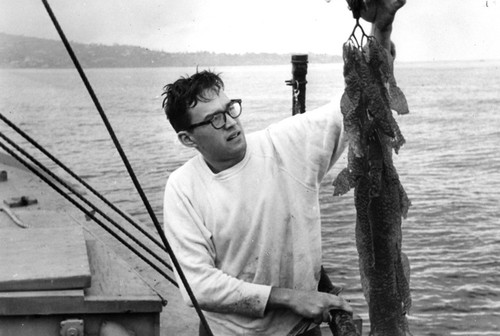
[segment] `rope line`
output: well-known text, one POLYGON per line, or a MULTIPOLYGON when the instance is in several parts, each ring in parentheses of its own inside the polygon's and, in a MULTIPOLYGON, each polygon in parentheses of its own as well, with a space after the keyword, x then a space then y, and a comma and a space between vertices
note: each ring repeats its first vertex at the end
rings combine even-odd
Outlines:
POLYGON ((90 95, 114 143, 141 198, 169 254, 172 262, 183 285, 199 317, 201 322, 209 336, 214 336, 203 313, 198 303, 175 255, 162 229, 146 196, 143 191, 127 158, 103 110, 84 72, 65 35, 49 5, 47 0, 42 0, 43 3, 63 43, 90 95))
POLYGON ((124 234, 147 252, 165 266, 171 270, 172 268, 164 259, 160 257, 146 246, 134 236, 113 220, 87 199, 84 197, 76 190, 52 172, 40 162, 24 150, 8 137, 1 132, 0 133, 0 137, 6 141, 19 152, 40 168, 47 174, 67 189, 83 202, 90 207, 124 234))
MULTIPOLYGON (((144 261, 164 277, 175 285, 176 283, 172 278, 156 265, 152 263, 149 259, 143 256, 140 252, 118 235, 101 221, 95 217, 93 213, 84 208, 83 206, 61 189, 53 182, 46 176, 18 155, 7 146, 4 143, 0 142, 0 147, 4 149, 8 153, 30 170, 33 173, 41 179, 46 183, 67 200, 92 219, 110 234, 133 252, 140 258, 144 261)), ((0 137, 4 138, 3 134, 0 133, 0 137)), ((24 154, 22 150, 21 153, 24 154)))
MULTIPOLYGON (((165 247, 154 237, 120 209, 102 195, 86 182, 82 178, 76 174, 59 160, 55 157, 36 141, 7 118, 2 114, 0 112, 0 120, 4 121, 4 122, 30 143, 44 154, 65 171, 83 185, 89 190, 97 197, 107 205, 119 214, 138 230, 142 233, 152 241, 159 247, 166 251, 165 247)), ((169 269, 172 270, 172 266, 168 265, 169 269)))

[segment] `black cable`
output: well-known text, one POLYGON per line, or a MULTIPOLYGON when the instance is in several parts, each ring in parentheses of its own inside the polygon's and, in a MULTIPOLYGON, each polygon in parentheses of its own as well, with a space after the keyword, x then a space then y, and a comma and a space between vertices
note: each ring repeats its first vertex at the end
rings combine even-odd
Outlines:
MULTIPOLYGON (((158 246, 164 250, 166 250, 164 246, 154 237, 137 223, 133 221, 131 217, 126 214, 93 188, 69 168, 56 158, 42 146, 36 141, 27 134, 8 119, 4 115, 0 113, 0 119, 3 121, 20 135, 34 146, 70 175, 92 192, 93 194, 119 214, 138 230, 146 236, 158 246)), ((172 270, 172 266, 168 265, 169 269, 172 270)))
POLYGON ((65 36, 63 31, 49 5, 47 0, 42 0, 45 7, 69 54, 97 109, 114 143, 141 198, 170 256, 171 260, 186 291, 189 296, 202 324, 209 336, 214 336, 203 313, 198 303, 175 255, 160 225, 148 200, 141 187, 125 154, 122 149, 106 116, 78 60, 65 36))
POLYGON ((161 258, 130 233, 113 220, 92 203, 84 197, 76 190, 52 172, 40 162, 24 150, 13 141, 1 132, 0 133, 0 137, 6 141, 19 152, 21 153, 51 177, 67 189, 83 202, 90 207, 123 233, 129 238, 133 240, 137 244, 152 256, 169 269, 172 270, 172 267, 162 258, 161 258))
POLYGON ((92 219, 121 243, 128 248, 149 265, 169 281, 175 285, 178 286, 174 280, 162 270, 148 259, 142 255, 139 251, 132 246, 108 227, 101 221, 94 216, 93 213, 84 208, 82 205, 72 198, 47 177, 34 167, 32 166, 4 144, 0 141, 0 147, 4 149, 8 153, 30 170, 33 173, 40 178, 62 196, 70 202, 85 214, 92 219))

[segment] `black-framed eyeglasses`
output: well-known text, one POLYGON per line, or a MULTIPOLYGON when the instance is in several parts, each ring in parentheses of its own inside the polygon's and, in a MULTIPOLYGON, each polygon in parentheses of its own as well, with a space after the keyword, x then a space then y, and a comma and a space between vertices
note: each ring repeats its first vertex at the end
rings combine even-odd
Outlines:
POLYGON ((241 115, 242 109, 241 105, 242 101, 241 99, 231 99, 226 110, 214 113, 208 120, 198 123, 190 125, 187 129, 193 129, 197 127, 205 125, 210 124, 216 129, 221 129, 226 123, 227 119, 226 114, 227 114, 233 118, 237 118, 241 115))

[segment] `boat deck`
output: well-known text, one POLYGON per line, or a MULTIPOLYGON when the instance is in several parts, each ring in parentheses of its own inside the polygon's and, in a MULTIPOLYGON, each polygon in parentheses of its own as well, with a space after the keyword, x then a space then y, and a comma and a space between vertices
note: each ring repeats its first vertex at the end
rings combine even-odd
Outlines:
POLYGON ((93 222, 86 219, 84 214, 9 156, 0 152, 0 173, 5 171, 7 179, 0 182, 0 269, 0 332, 1 336, 46 335, 60 335, 61 321, 83 319, 86 336, 98 335, 99 328, 103 321, 115 321, 135 332, 137 336, 162 335, 197 334, 198 320, 195 312, 183 303, 177 289, 93 222), (24 196, 24 203, 34 203, 29 205, 9 207, 24 196))
MULTIPOLYGON (((99 327, 104 321, 115 321, 134 331, 136 336, 198 335, 199 320, 195 310, 184 303, 177 288, 82 213, 75 207, 14 159, 0 152, 0 210, 0 255, 0 336, 60 335, 61 321, 84 319, 85 335, 91 336, 98 335, 99 327), (20 269, 30 270, 23 281, 12 282, 6 274, 12 273, 14 264, 20 269), (37 200, 34 204, 12 208, 5 204, 23 196, 28 200, 37 200), (42 263, 43 256, 41 252, 46 245, 52 246, 50 260, 59 262, 46 265, 42 263), (88 266, 82 259, 82 245, 88 259, 88 266), (34 247, 21 255, 22 246, 34 247), (6 172, 7 180, 1 182, 2 172, 6 172)), ((152 243, 145 244, 161 256, 161 252, 152 243)), ((331 334, 328 325, 322 325, 323 334, 331 334)))

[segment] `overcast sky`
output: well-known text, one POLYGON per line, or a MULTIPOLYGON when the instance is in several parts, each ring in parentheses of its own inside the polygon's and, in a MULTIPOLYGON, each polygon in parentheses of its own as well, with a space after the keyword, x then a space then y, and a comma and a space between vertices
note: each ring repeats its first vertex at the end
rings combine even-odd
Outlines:
MULTIPOLYGON (((84 43, 117 44, 135 45, 168 52, 191 51, 208 51, 233 53, 256 52, 341 54, 341 46, 351 32, 354 23, 345 0, 332 0, 328 3, 323 0, 102 0, 48 0, 69 40, 84 43)), ((500 35, 500 0, 407 0, 407 4, 399 12, 394 25, 393 41, 397 44, 399 61, 467 60, 500 59, 500 45, 497 40, 500 35)), ((40 0, 0 0, 0 32, 29 36, 59 39, 40 0)))

